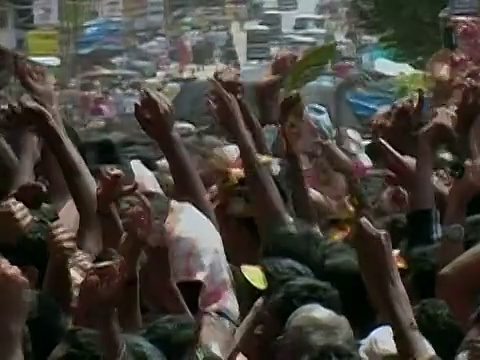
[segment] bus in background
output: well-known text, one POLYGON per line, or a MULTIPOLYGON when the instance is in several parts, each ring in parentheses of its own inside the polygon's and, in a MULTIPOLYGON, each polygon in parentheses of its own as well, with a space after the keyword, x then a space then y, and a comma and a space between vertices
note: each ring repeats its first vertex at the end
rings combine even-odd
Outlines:
POLYGON ((267 26, 270 30, 271 40, 275 41, 276 40, 280 39, 283 31, 282 28, 282 13, 277 10, 268 10, 263 12, 260 20, 259 25, 267 26))
POLYGON ((263 25, 247 23, 244 28, 246 35, 247 44, 246 55, 247 61, 253 60, 262 61, 268 61, 271 57, 271 51, 269 42, 270 38, 270 28, 263 25))
POLYGON ((296 0, 277 0, 277 4, 279 12, 280 11, 296 11, 298 8, 298 1, 296 0))
POLYGON ((317 41, 317 45, 324 45, 327 35, 326 23, 329 17, 325 15, 302 14, 296 16, 294 22, 292 34, 300 36, 310 37, 315 39, 317 41))
POLYGON ((301 56, 303 52, 309 48, 317 45, 316 39, 310 37, 288 34, 283 37, 282 43, 283 47, 294 53, 298 56, 301 56))
POLYGON ((303 14, 296 16, 294 23, 293 30, 297 31, 301 30, 324 29, 326 29, 326 23, 329 17, 329 16, 325 15, 303 14))

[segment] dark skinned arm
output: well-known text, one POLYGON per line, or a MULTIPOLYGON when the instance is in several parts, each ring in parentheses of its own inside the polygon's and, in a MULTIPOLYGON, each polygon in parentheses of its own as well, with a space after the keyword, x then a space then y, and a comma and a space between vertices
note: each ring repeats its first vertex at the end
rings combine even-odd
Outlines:
POLYGON ((317 221, 314 209, 310 200, 308 188, 306 187, 302 169, 299 158, 292 145, 286 135, 286 130, 282 127, 282 135, 285 140, 287 167, 287 174, 288 184, 292 192, 292 202, 296 217, 304 221, 310 225, 316 225, 317 221))
POLYGON ((255 144, 256 149, 258 153, 266 155, 270 155, 271 153, 265 141, 261 125, 260 123, 251 110, 245 100, 241 99, 239 101, 240 108, 246 125, 251 134, 252 137, 255 144))
POLYGON ((18 160, 13 151, 4 138, 0 134, 0 170, 4 184, 4 188, 1 189, 2 194, 8 194, 11 190, 14 184, 15 174, 17 173, 18 165, 18 160))
POLYGON ((37 135, 31 132, 26 131, 22 134, 21 143, 21 148, 19 156, 19 162, 16 174, 15 173, 14 188, 16 189, 22 185, 26 183, 34 181, 35 177, 34 168, 40 157, 41 147, 40 140, 37 135))
POLYGON ((236 99, 224 90, 219 83, 214 83, 217 93, 222 97, 223 101, 229 102, 232 106, 228 106, 232 111, 228 114, 231 134, 240 150, 240 154, 245 171, 247 188, 256 213, 256 220, 263 235, 267 235, 269 227, 273 224, 287 226, 289 223, 288 213, 278 190, 268 169, 260 163, 255 150, 255 146, 249 132, 245 126, 241 112, 236 99))
POLYGON ((63 130, 56 122, 51 120, 47 121, 42 121, 37 128, 39 132, 55 157, 61 169, 71 195, 74 201, 80 217, 80 223, 77 236, 78 240, 78 246, 89 253, 96 254, 100 251, 102 242, 100 225, 97 216, 96 184, 87 166, 68 137, 63 130))
POLYGON ((125 261, 126 274, 122 289, 123 296, 118 306, 118 315, 121 327, 125 331, 136 331, 142 328, 142 318, 140 308, 140 295, 138 267, 138 262, 143 249, 139 246, 135 239, 127 238, 122 245, 120 249, 120 253, 125 261))
POLYGON ((206 216, 207 216, 218 230, 218 225, 213 208, 208 200, 208 195, 199 175, 192 164, 188 153, 179 135, 173 129, 168 133, 163 134, 161 138, 156 139, 156 140, 167 160, 170 167, 170 171, 174 181, 176 191, 182 196, 184 196, 206 216))
POLYGON ((71 289, 72 287, 70 273, 68 265, 68 259, 57 259, 51 256, 48 262, 47 268, 42 287, 43 292, 50 295, 59 305, 65 314, 69 314, 71 309, 71 302, 72 298, 71 289))

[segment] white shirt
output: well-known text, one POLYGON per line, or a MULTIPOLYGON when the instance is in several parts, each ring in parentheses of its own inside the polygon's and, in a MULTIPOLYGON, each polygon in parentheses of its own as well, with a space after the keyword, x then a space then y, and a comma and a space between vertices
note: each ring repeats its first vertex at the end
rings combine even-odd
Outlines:
POLYGON ((176 284, 183 281, 203 281, 203 287, 200 293, 199 302, 199 308, 203 311, 223 311, 234 320, 238 320, 239 314, 238 303, 234 291, 230 268, 224 250, 221 236, 210 220, 189 202, 178 202, 172 199, 170 212, 166 221, 166 228, 171 236, 168 244, 172 283, 176 284))

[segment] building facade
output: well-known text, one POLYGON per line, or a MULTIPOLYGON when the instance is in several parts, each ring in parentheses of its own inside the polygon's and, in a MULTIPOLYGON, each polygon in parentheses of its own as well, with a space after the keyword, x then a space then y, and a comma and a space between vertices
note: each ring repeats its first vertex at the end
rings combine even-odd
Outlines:
POLYGON ((117 17, 121 17, 123 16, 124 8, 124 1, 125 3, 128 1, 124 0, 99 0, 97 6, 98 6, 97 10, 100 17, 105 17, 110 18, 117 17))

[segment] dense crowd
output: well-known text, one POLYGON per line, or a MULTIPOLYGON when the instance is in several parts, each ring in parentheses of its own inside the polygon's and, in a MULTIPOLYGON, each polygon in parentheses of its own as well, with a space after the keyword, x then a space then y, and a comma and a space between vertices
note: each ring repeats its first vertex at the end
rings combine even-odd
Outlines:
POLYGON ((163 158, 153 163, 145 156, 127 158, 120 156, 114 140, 107 136, 86 147, 73 127, 61 118, 52 78, 42 70, 18 60, 15 73, 30 98, 9 105, 2 115, 0 145, 1 196, 0 217, 0 360, 187 359, 261 359, 267 356, 280 360, 359 359, 480 359, 478 303, 480 251, 476 236, 475 214, 479 214, 480 164, 478 86, 466 78, 454 85, 437 80, 427 111, 423 92, 374 115, 370 142, 351 129, 335 128, 335 115, 316 117, 314 107, 305 107, 299 94, 282 94, 282 80, 296 60, 292 54, 281 54, 271 63, 269 75, 258 81, 255 113, 243 97, 243 87, 234 69, 214 74, 206 102, 218 128, 215 141, 191 143, 178 134, 173 107, 161 92, 144 89, 135 107, 135 117, 145 134, 157 144, 163 158))

